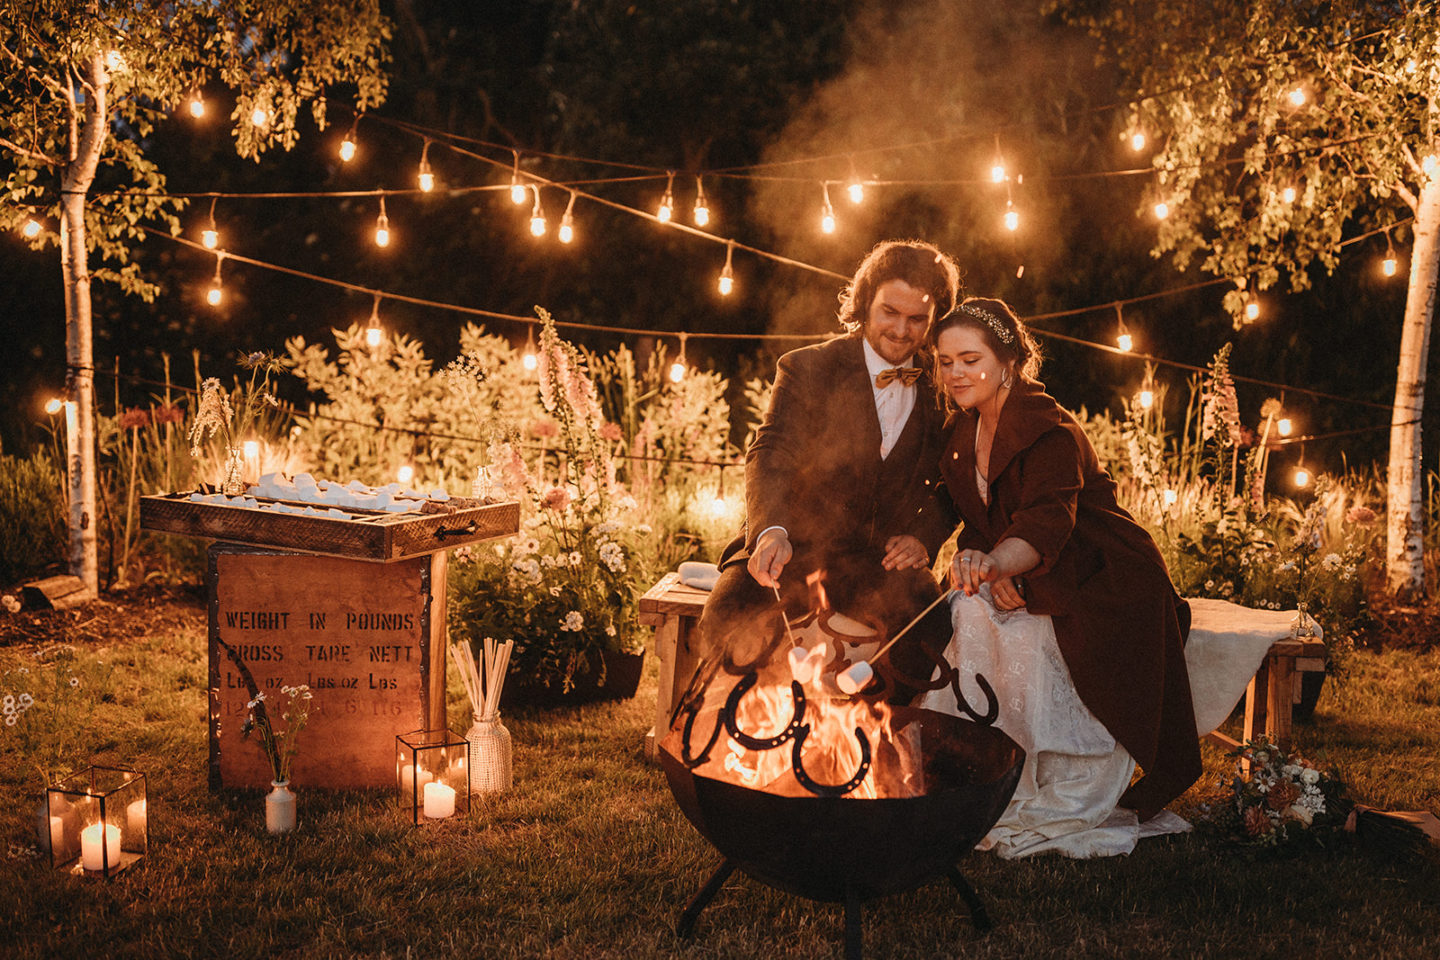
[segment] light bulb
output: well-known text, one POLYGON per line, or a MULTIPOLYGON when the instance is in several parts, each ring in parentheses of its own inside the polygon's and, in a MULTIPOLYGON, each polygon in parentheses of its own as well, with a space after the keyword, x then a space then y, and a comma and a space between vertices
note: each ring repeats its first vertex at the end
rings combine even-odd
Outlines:
POLYGON ((1387 277, 1392 277, 1397 273, 1398 262, 1393 254, 1386 257, 1382 262, 1382 268, 1383 274, 1387 277))
POLYGON ((1276 421, 1276 427, 1277 431, 1281 437, 1287 437, 1292 433, 1293 425, 1291 418, 1285 417, 1276 421))
POLYGON ((1282 199, 1284 203, 1289 204, 1295 201, 1297 194, 1296 188, 1292 186, 1287 186, 1282 191, 1282 199))
POLYGON ((1009 209, 1004 216, 1004 223, 1006 228, 1012 232, 1018 230, 1019 221, 1018 212, 1009 209))
POLYGON ((422 192, 429 192, 433 191, 435 184, 435 179, 433 173, 426 167, 422 167, 418 175, 418 185, 422 192))
POLYGON ((999 183, 1005 181, 1005 168, 1003 164, 997 163, 992 166, 991 172, 992 182, 999 183))
POLYGON ((558 233, 558 238, 562 243, 567 244, 571 243, 574 238, 573 216, 568 212, 563 215, 561 224, 558 233))
POLYGON ((1163 491, 1164 502, 1166 506, 1173 506, 1178 500, 1178 492, 1173 489, 1167 489, 1163 491))
POLYGON ((538 357, 531 348, 522 355, 522 366, 527 373, 534 373, 538 367, 538 357))
POLYGON ((204 117, 206 110, 206 106, 204 101, 201 97, 197 95, 190 100, 188 104, 189 111, 192 117, 198 119, 204 117))
POLYGON ((356 153, 356 144, 348 134, 339 147, 339 156, 342 162, 348 162, 352 160, 356 153))
POLYGON ((222 289, 219 283, 215 281, 207 292, 207 302, 212 306, 220 306, 222 299, 222 289))
POLYGON ((260 446, 257 440, 245 440, 242 445, 243 456, 250 461, 258 458, 260 450, 260 446))
POLYGON ((526 197, 526 188, 517 181, 513 180, 509 191, 512 202, 517 205, 524 204, 526 197))
POLYGON ((112 50, 107 52, 106 57, 106 64, 108 69, 113 72, 123 70, 126 66, 126 62, 123 56, 119 51, 112 50))
POLYGON ((1124 352, 1130 352, 1133 348, 1133 337, 1127 332, 1118 335, 1116 339, 1118 348, 1124 352))
POLYGON ((538 238, 544 235, 547 230, 547 223, 546 218, 542 215, 533 215, 530 219, 530 231, 533 236, 538 238))
POLYGON ((397 481, 402 484, 410 484, 414 478, 414 466, 407 464, 401 466, 397 472, 397 481))
POLYGON ((251 119, 253 125, 262 127, 268 124, 269 120, 269 113, 263 108, 257 107, 252 110, 251 119))
POLYGON ((367 346, 373 349, 379 347, 383 340, 383 330, 378 326, 369 326, 366 331, 366 340, 367 346))
POLYGON ((669 374, 669 378, 672 383, 678 384, 684 379, 686 371, 686 366, 682 361, 678 360, 670 365, 669 374))
POLYGON ((62 401, 58 398, 52 398, 45 404, 45 412, 52 415, 59 413, 63 406, 62 401))
POLYGON ((388 223, 388 217, 382 213, 377 217, 375 233, 374 237, 376 245, 383 248, 389 245, 391 238, 391 234, 388 223))
POLYGON ((1155 217, 1161 220, 1165 219, 1169 216, 1170 210, 1167 202, 1162 201, 1155 203, 1153 210, 1155 217))
POLYGON ((1301 107, 1307 102, 1307 94, 1303 88, 1297 87, 1288 94, 1289 102, 1295 107, 1301 107))
POLYGON ((847 189, 849 198, 852 203, 857 205, 863 202, 864 196, 864 188, 861 182, 855 180, 850 183, 847 189))
POLYGON ((1301 488, 1308 486, 1311 478, 1310 472, 1305 467, 1297 467, 1293 475, 1293 481, 1295 486, 1301 488))
POLYGON ((729 296, 733 291, 733 276, 727 272, 721 274, 718 280, 718 291, 721 296, 729 296))
POLYGON ((656 214, 657 219, 663 223, 668 223, 671 219, 673 215, 673 197, 670 191, 667 190, 661 201, 656 214))
POLYGON ((1154 394, 1152 390, 1146 389, 1139 392, 1138 398, 1141 408, 1147 410, 1153 408, 1154 402, 1154 394))
POLYGON ((1245 315, 1247 320, 1252 321, 1258 319, 1260 312, 1260 307, 1258 301, 1252 300, 1245 305, 1245 315))
POLYGON ((213 250, 218 247, 218 231, 213 228, 207 228, 202 231, 202 244, 206 249, 213 250))
POLYGON ((36 219, 30 219, 23 225, 22 232, 26 238, 33 239, 38 236, 41 230, 41 225, 36 219))
POLYGON ((1146 145, 1146 136, 1142 131, 1131 134, 1130 143, 1132 150, 1138 152, 1144 149, 1146 145))
POLYGON ((708 206, 704 205, 704 199, 699 199, 693 211, 693 218, 696 226, 703 227, 708 225, 710 217, 708 206))

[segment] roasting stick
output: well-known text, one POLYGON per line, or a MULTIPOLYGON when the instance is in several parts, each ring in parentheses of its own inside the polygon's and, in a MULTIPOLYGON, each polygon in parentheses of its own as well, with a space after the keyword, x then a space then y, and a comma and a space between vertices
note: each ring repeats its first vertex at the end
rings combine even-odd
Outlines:
POLYGON ((781 606, 782 621, 784 622, 787 635, 791 641, 793 646, 798 646, 798 642, 795 637, 788 618, 785 613, 783 602, 778 585, 772 586, 776 599, 781 606))
POLYGON ((948 601, 955 591, 951 590, 939 596, 893 637, 888 641, 869 659, 860 661, 836 676, 836 683, 844 693, 853 695, 866 685, 873 676, 872 661, 877 661, 902 637, 943 601, 948 601))

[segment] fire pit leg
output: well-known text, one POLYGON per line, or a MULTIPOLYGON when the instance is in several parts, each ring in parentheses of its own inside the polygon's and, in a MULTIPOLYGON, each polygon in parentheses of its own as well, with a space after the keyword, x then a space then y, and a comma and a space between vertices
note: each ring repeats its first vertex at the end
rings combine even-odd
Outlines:
POLYGON ((862 906, 860 898, 853 889, 847 888, 844 907, 845 945, 845 960, 862 960, 863 948, 862 906))
POLYGON ((735 868, 735 864, 727 858, 720 865, 682 913, 676 928, 676 935, 684 940, 690 938, 699 915, 716 895, 735 868))
POLYGON ((978 894, 956 867, 952 866, 948 869, 947 876, 969 908, 973 925, 977 931, 982 933, 987 932, 993 928, 994 924, 978 894))

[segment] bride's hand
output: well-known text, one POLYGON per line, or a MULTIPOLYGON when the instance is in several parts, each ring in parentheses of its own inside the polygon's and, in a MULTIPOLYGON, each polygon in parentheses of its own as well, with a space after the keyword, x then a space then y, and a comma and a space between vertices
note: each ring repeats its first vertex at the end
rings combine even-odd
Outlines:
POLYGON ((974 595, 982 583, 995 579, 995 560, 988 554, 980 550, 968 549, 957 552, 952 562, 951 579, 954 587, 963 591, 967 596, 974 595))
POLYGON ((1012 577, 1007 576, 991 581, 991 594, 997 609, 1007 611, 1025 608, 1025 599, 1018 582, 1012 577))

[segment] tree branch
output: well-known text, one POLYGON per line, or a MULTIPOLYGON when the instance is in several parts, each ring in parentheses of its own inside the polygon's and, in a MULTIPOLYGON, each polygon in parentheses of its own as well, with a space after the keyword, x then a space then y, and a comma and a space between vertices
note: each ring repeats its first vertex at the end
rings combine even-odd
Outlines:
POLYGON ((58 167, 64 163, 61 159, 47 155, 41 152, 26 148, 0 136, 0 146, 20 156, 49 165, 58 167))

